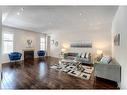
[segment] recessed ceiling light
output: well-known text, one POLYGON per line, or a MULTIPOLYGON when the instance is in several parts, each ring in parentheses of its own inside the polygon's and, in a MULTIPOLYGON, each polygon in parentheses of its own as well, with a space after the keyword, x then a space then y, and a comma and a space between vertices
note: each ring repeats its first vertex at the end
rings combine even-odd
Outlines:
POLYGON ((84 14, 81 13, 78 15, 82 16, 84 14))
POLYGON ((20 15, 20 12, 17 12, 17 15, 20 15))

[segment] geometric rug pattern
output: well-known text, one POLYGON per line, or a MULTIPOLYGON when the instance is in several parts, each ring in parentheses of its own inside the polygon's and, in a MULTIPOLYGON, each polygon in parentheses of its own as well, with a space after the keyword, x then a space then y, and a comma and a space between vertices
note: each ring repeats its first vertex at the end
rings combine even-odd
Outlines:
POLYGON ((61 71, 73 76, 81 78, 87 80, 89 80, 91 76, 92 71, 93 73, 94 68, 93 67, 81 65, 81 68, 79 69, 76 64, 77 63, 73 64, 72 62, 60 62, 59 64, 55 64, 50 67, 51 68, 61 72, 61 71))

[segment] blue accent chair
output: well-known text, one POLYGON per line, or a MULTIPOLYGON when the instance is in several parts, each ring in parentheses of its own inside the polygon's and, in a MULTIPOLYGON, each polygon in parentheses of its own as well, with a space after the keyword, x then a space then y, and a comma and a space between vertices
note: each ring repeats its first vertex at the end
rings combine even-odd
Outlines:
POLYGON ((18 52, 13 52, 9 54, 8 55, 11 63, 11 61, 16 61, 21 59, 22 54, 18 52))
POLYGON ((41 50, 37 51, 38 56, 40 57, 44 57, 45 55, 45 51, 44 50, 41 50))

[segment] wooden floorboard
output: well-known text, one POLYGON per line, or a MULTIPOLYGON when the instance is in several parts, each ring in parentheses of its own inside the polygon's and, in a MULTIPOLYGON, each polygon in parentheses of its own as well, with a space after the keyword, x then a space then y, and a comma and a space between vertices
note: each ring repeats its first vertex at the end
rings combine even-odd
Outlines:
POLYGON ((118 89, 117 84, 114 82, 98 78, 95 78, 93 72, 90 80, 84 80, 67 74, 63 72, 59 72, 55 70, 50 68, 51 65, 54 64, 58 63, 58 59, 49 57, 44 60, 36 59, 34 61, 28 62, 18 62, 14 65, 11 63, 7 63, 3 64, 2 68, 3 76, 1 83, 1 88, 4 89, 118 89))

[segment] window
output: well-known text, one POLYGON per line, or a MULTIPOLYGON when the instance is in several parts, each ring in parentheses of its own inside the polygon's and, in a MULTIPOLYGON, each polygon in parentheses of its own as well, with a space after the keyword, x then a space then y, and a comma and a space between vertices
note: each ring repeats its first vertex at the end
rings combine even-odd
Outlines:
POLYGON ((46 41, 45 43, 45 37, 41 37, 40 40, 40 50, 45 50, 46 44, 45 45, 46 41))
POLYGON ((5 33, 3 35, 3 53, 9 53, 13 51, 13 34, 5 33))

